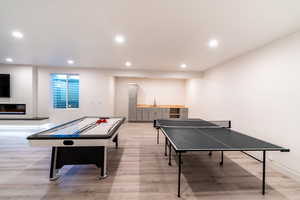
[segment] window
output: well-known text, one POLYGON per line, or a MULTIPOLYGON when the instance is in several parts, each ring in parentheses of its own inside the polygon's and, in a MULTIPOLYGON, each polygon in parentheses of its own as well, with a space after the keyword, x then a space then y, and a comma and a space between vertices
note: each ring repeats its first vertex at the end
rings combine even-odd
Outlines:
POLYGON ((73 74, 51 74, 51 78, 52 96, 53 108, 58 109, 75 108, 79 108, 79 75, 73 74))

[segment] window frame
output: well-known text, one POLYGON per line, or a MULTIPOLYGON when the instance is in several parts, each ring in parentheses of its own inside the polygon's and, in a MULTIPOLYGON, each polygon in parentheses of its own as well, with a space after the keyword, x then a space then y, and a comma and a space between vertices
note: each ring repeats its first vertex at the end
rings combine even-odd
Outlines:
POLYGON ((80 74, 66 73, 51 73, 50 76, 50 80, 51 98, 51 106, 53 110, 70 110, 79 109, 80 107, 80 74), (54 91, 53 76, 55 75, 63 75, 67 77, 66 80, 66 103, 64 108, 58 108, 54 106, 54 91), (69 99, 69 81, 68 81, 70 76, 78 76, 78 82, 79 80, 78 87, 78 107, 69 107, 68 101, 69 99))

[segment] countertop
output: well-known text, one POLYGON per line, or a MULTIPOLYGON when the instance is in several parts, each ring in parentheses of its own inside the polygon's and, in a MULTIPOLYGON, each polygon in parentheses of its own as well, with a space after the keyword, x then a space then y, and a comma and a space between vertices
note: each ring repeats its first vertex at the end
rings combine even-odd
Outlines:
POLYGON ((187 108, 186 106, 182 105, 155 105, 157 106, 146 104, 137 104, 137 108, 187 108))

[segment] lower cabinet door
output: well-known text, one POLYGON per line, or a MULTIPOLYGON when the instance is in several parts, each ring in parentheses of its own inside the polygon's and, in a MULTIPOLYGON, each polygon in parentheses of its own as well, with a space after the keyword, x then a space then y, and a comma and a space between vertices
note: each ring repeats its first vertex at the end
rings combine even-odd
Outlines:
POLYGON ((142 121, 143 119, 143 110, 141 109, 137 109, 136 112, 136 120, 138 121, 142 121))
POLYGON ((170 112, 169 108, 164 108, 162 109, 161 118, 164 119, 169 119, 170 112))
POLYGON ((144 108, 142 114, 142 121, 150 121, 150 116, 149 115, 150 113, 148 108, 144 108))
POLYGON ((183 119, 188 119, 188 108, 181 108, 180 111, 180 118, 183 119))
POLYGON ((158 119, 162 119, 162 116, 163 110, 164 109, 161 108, 157 109, 157 111, 155 115, 154 120, 158 119))
POLYGON ((153 121, 155 117, 156 113, 156 109, 154 108, 150 108, 149 111, 149 121, 153 121))

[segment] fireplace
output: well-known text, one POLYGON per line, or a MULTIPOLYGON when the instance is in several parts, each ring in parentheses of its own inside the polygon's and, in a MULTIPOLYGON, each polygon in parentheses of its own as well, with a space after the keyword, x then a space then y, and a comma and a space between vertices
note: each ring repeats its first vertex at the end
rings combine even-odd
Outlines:
POLYGON ((0 104, 0 115, 25 115, 26 113, 26 104, 0 104))

